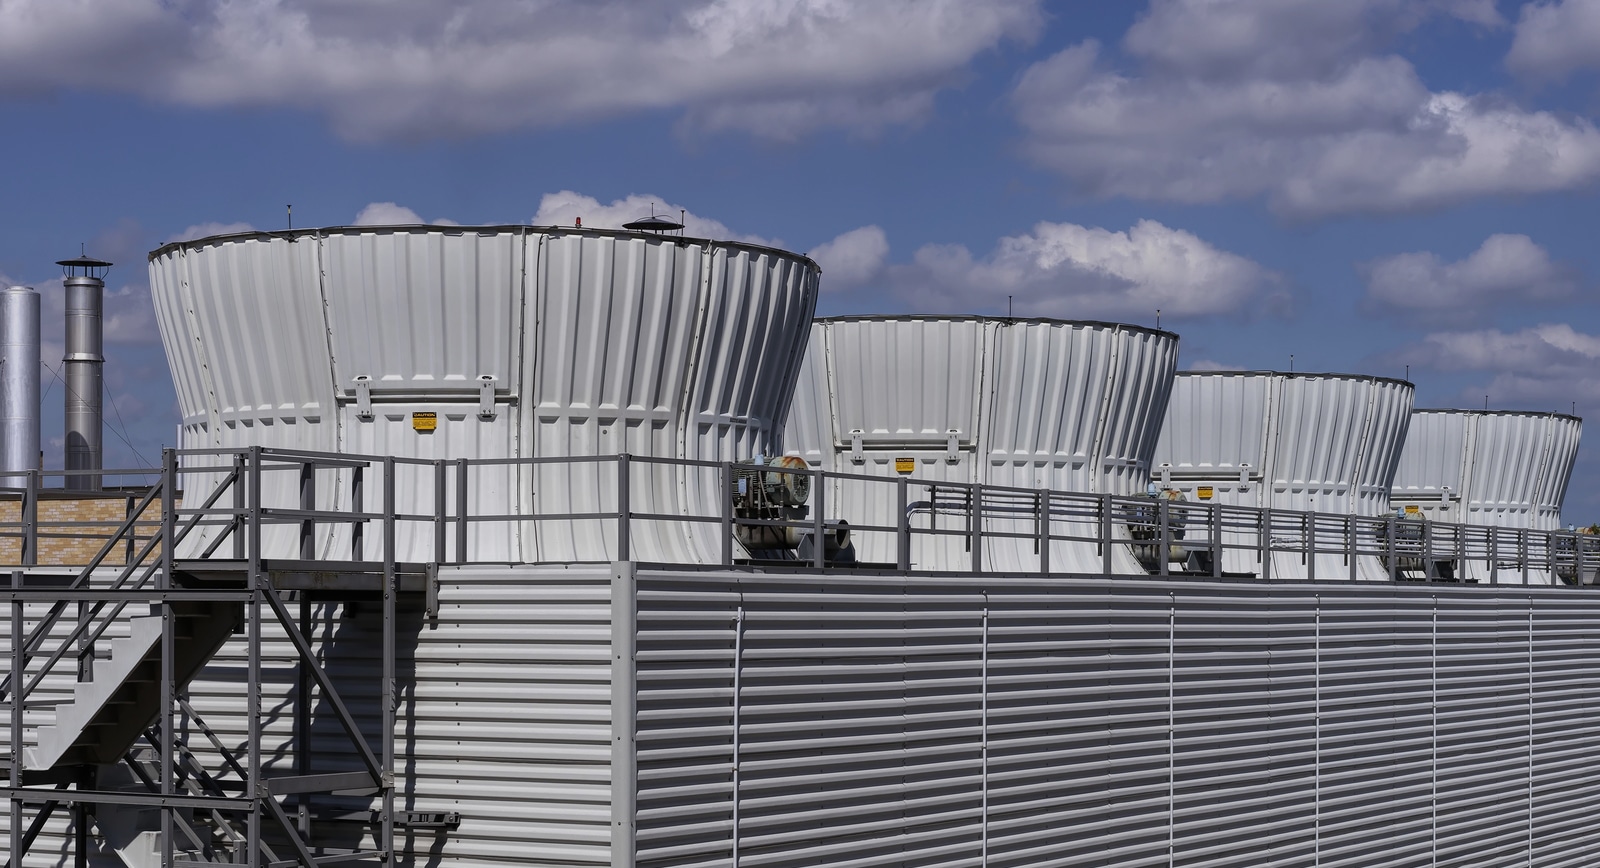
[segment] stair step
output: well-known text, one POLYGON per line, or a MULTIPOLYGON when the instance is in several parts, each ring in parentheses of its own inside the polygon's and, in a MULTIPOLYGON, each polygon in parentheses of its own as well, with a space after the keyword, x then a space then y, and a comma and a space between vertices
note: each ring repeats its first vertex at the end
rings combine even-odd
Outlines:
MULTIPOLYGON (((77 684, 71 701, 58 706, 55 725, 40 727, 37 744, 25 752, 29 769, 48 769, 64 761, 112 763, 135 743, 145 725, 159 713, 159 698, 149 686, 159 684, 163 619, 157 615, 128 618, 129 635, 111 641, 111 657, 97 664, 94 679, 77 684)), ((173 603, 173 613, 182 616, 181 628, 175 631, 174 687, 180 687, 196 674, 227 640, 244 609, 238 603, 173 603)))

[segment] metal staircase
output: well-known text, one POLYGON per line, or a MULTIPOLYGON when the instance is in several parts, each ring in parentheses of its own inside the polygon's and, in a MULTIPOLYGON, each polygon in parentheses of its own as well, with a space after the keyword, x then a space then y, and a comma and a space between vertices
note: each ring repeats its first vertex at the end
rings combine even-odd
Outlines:
MULTIPOLYGON (((94 666, 94 677, 78 683, 72 701, 56 708, 56 723, 40 728, 36 747, 26 749, 25 768, 35 770, 53 769, 65 765, 118 763, 159 714, 164 618, 158 614, 129 619, 130 635, 112 641, 110 658, 94 666)), ((170 603, 174 623, 174 687, 185 686, 216 653, 243 620, 243 604, 225 602, 181 601, 170 603)))
POLYGON ((348 516, 318 510, 314 487, 320 471, 360 468, 370 463, 304 454, 276 455, 254 448, 232 452, 230 467, 208 453, 206 466, 181 471, 176 450, 165 455, 162 475, 88 564, 70 575, 30 563, 38 542, 28 539, 22 564, 0 570, 10 616, 10 658, 0 682, 0 703, 10 722, 9 750, 0 758, 10 822, 7 868, 15 868, 52 817, 69 810, 79 868, 87 865, 91 852, 114 853, 129 868, 195 868, 223 863, 269 868, 393 861, 394 809, 395 622, 399 595, 425 591, 427 572, 421 565, 396 564, 392 466, 385 466, 383 513, 360 512, 359 494, 348 516), (378 604, 382 615, 381 686, 378 713, 363 727, 347 706, 309 628, 314 604, 378 604), (264 758, 263 629, 270 624, 288 637, 292 657, 271 659, 272 666, 294 666, 293 708, 273 707, 271 714, 290 714, 295 726, 288 770, 282 757, 264 758), (185 700, 184 690, 227 645, 232 663, 242 655, 244 707, 228 710, 235 735, 231 750, 185 700), (354 526, 355 559, 317 559, 309 540, 323 523, 354 526), (269 560, 261 555, 263 527, 296 526, 302 535, 301 560, 269 560), (264 471, 297 471, 304 489, 298 504, 262 504, 264 471), (314 706, 317 721, 332 718, 350 741, 348 749, 311 748, 314 706), (363 828, 331 845, 317 838, 330 812, 363 828), (381 524, 381 560, 363 560, 362 531, 368 523, 381 524), (312 757, 331 754, 359 760, 359 771, 318 770, 312 757), (354 793, 371 793, 376 811, 350 812, 347 798, 354 793), (159 517, 159 531, 150 533, 151 511, 159 517))

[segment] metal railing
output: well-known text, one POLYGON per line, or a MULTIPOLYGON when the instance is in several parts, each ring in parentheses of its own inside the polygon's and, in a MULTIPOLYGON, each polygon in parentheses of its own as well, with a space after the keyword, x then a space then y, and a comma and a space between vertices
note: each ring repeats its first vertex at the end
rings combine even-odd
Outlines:
MULTIPOLYGON (((136 493, 120 523, 88 520, 39 521, 36 504, 49 493, 36 484, 45 474, 32 472, 20 493, 19 520, 0 524, 0 532, 19 539, 24 562, 9 570, 9 662, 0 683, 0 700, 10 721, 6 797, 10 822, 7 868, 16 865, 60 807, 72 808, 79 864, 88 857, 88 810, 100 805, 159 808, 161 864, 241 864, 281 868, 391 859, 396 815, 394 804, 395 628, 399 573, 395 557, 393 463, 382 481, 382 512, 336 515, 345 522, 379 521, 384 529, 372 547, 377 560, 349 565, 349 573, 366 577, 351 593, 379 597, 382 616, 381 682, 376 734, 363 730, 315 648, 307 595, 282 589, 263 561, 262 527, 293 520, 313 530, 317 519, 334 517, 311 508, 285 516, 263 504, 264 472, 299 468, 307 486, 333 458, 275 460, 256 449, 224 454, 225 463, 181 468, 177 451, 168 450, 154 484, 136 493), (187 677, 177 670, 179 641, 194 640, 194 626, 181 618, 229 619, 243 633, 247 738, 237 756, 211 732, 182 695, 183 684, 213 652, 191 649, 187 677), (107 704, 114 690, 145 681, 153 682, 155 721, 122 759, 147 791, 101 791, 76 771, 85 760, 73 752, 91 749, 96 763, 112 762, 96 739, 99 727, 124 725, 118 703, 90 706, 55 764, 45 756, 32 765, 25 752, 25 733, 61 722, 58 711, 81 700, 107 704), (270 773, 262 751, 264 625, 281 630, 291 649, 288 661, 296 668, 294 773, 270 773), (312 795, 354 790, 373 791, 380 807, 365 821, 375 848, 335 850, 316 847, 307 806, 312 795), (136 657, 121 677, 84 693, 83 682, 94 681, 94 669, 97 647, 128 632, 139 617, 159 618, 160 636, 147 657, 136 657), (361 770, 320 771, 311 767, 311 702, 324 704, 347 737, 361 770), (67 565, 34 563, 52 535, 97 542, 95 554, 67 565), (208 772, 185 739, 188 732, 204 735, 225 766, 208 772), (179 562, 180 550, 190 563, 225 569, 221 580, 193 581, 194 571, 179 562), (222 612, 179 611, 195 604, 222 605, 222 612), (179 487, 189 484, 190 504, 179 508, 179 487), (299 802, 299 821, 289 814, 299 802)), ((210 628, 216 641, 226 642, 229 620, 210 628)), ((75 492, 65 500, 104 499, 99 493, 75 492)))
POLYGON ((120 524, 81 522, 51 532, 24 508, 20 520, 0 522, 0 538, 20 538, 23 552, 36 552, 49 532, 118 540, 94 557, 93 564, 129 563, 142 547, 159 543, 161 522, 174 522, 180 557, 191 559, 270 557, 343 563, 379 559, 382 526, 399 537, 392 557, 409 563, 593 562, 623 560, 700 565, 834 568, 847 566, 834 547, 816 542, 849 533, 856 555, 854 568, 971 573, 987 572, 1328 580, 1370 579, 1592 584, 1600 559, 1600 538, 1583 533, 1465 525, 1393 515, 1364 516, 1014 487, 809 469, 781 471, 810 477, 811 498, 804 517, 757 517, 735 508, 733 495, 750 464, 628 455, 438 460, 248 448, 174 451, 162 483, 167 490, 200 492, 163 517, 146 496, 120 524), (756 528, 783 528, 811 541, 799 550, 749 549, 739 541, 756 528))

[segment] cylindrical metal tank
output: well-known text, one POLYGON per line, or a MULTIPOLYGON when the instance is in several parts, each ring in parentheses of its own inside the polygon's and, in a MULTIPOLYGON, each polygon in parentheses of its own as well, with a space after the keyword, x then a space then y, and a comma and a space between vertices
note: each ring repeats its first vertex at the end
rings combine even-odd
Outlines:
MULTIPOLYGON (((1428 519, 1480 526, 1547 531, 1561 528, 1560 512, 1581 439, 1582 419, 1565 414, 1504 411, 1421 409, 1414 411, 1391 492, 1392 508, 1428 519)), ((1495 567, 1485 560, 1467 560, 1461 564, 1462 578, 1480 581, 1521 581, 1522 566, 1508 555, 1495 567)), ((1536 564, 1530 567, 1530 580, 1546 584, 1553 580, 1548 569, 1536 564)))
MULTIPOLYGON (((727 461, 774 453, 814 310, 819 270, 805 256, 753 245, 645 233, 528 226, 440 227, 335 227, 227 236, 170 244, 150 254, 151 286, 183 416, 184 447, 255 445, 431 459, 556 458, 618 455, 727 461), (432 429, 419 425, 417 414, 431 414, 432 429)), ((611 560, 617 555, 616 521, 599 519, 533 520, 536 515, 615 512, 618 499, 615 462, 468 468, 470 510, 476 515, 526 515, 528 522, 474 522, 468 548, 473 559, 535 562, 611 560)), ((636 463, 629 503, 634 513, 715 517, 726 499, 718 469, 636 463)), ((700 562, 720 557, 717 524, 634 520, 631 557, 642 560, 700 562)), ((398 503, 428 513, 436 502, 431 467, 398 475, 398 503)), ((401 527, 403 560, 437 560, 428 534, 401 527)), ((319 508, 346 508, 350 485, 319 485, 319 508)), ((337 557, 349 543, 349 529, 329 529, 317 545, 337 557)), ((268 542, 273 551, 294 550, 294 528, 280 528, 268 542)), ((282 479, 277 500, 295 501, 294 480, 282 479)), ((446 491, 454 512, 454 467, 446 491)))
POLYGON ((40 295, 30 287, 15 286, 0 293, 0 469, 6 472, 0 476, 0 486, 19 487, 26 485, 25 471, 39 468, 40 452, 40 295))
MULTIPOLYGON (((1169 332, 1122 324, 1033 319, 921 316, 870 316, 820 319, 814 324, 806 362, 785 432, 785 451, 825 470, 896 478, 896 458, 915 461, 914 479, 1087 493, 1133 494, 1144 489, 1177 358, 1177 336, 1169 332)), ((897 525, 895 485, 839 480, 825 487, 826 512, 857 525, 897 525)), ((1037 570, 1040 558, 1031 540, 988 536, 994 533, 1029 533, 1033 518, 986 518, 980 566, 987 570, 1037 570)), ((958 571, 971 565, 971 552, 961 535, 914 535, 911 540, 913 568, 958 571)), ((1102 572, 1103 560, 1094 543, 1057 540, 1050 547, 1050 569, 1059 572, 1102 572)), ((894 563, 898 553, 892 533, 859 531, 855 536, 859 560, 894 563)), ((1098 530, 1089 518, 1056 519, 1052 534, 1093 536, 1098 530)), ((1113 556, 1117 571, 1139 572, 1132 555, 1119 548, 1113 556)), ((911 519, 915 527, 930 527, 938 517, 919 513, 913 503, 911 519)))
MULTIPOLYGON (((108 261, 82 256, 57 262, 64 268, 65 312, 65 354, 63 360, 64 406, 64 465, 68 471, 94 471, 103 467, 103 310, 104 278, 111 265, 108 261)), ((92 491, 101 488, 101 476, 93 474, 67 476, 64 486, 70 490, 92 491)))
MULTIPOLYGON (((1188 500, 1202 502, 1201 489, 1210 489, 1213 503, 1358 516, 1378 516, 1387 512, 1389 488, 1406 434, 1414 395, 1411 382, 1359 374, 1252 372, 1185 372, 1177 375, 1153 462, 1152 479, 1180 492, 1188 500)), ((1343 552, 1320 552, 1311 563, 1300 541, 1273 534, 1272 578, 1335 578, 1352 574, 1343 552)), ((1259 552, 1230 548, 1224 552, 1222 569, 1228 573, 1262 575, 1259 552)), ((1379 557, 1362 555, 1356 560, 1359 579, 1386 580, 1389 573, 1379 557)), ((1226 532, 1223 539, 1229 546, 1255 546, 1256 534, 1226 532)))

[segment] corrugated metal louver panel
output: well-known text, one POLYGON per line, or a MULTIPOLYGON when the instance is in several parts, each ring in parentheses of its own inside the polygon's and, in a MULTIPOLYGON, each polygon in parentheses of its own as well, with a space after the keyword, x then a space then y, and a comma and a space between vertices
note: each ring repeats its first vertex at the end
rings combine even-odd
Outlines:
MULTIPOLYGON (((462 813, 459 830, 406 838, 398 860, 473 866, 602 866, 636 851, 635 866, 971 866, 1180 865, 1191 866, 1590 865, 1600 840, 1590 821, 1600 799, 1591 759, 1600 746, 1600 675, 1593 666, 1600 601, 1582 589, 1234 582, 645 570, 619 565, 638 593, 618 599, 612 568, 444 567, 438 619, 402 608, 398 740, 403 809, 462 813), (632 704, 636 750, 614 726, 632 704)), ((370 733, 379 696, 374 612, 326 607, 311 612, 328 670, 370 733)), ((193 703, 226 745, 243 743, 242 656, 235 640, 189 690, 193 703)), ((293 768, 290 715, 280 712, 294 677, 280 633, 267 630, 265 745, 273 771, 293 768)), ((352 758, 325 706, 314 710, 313 754, 320 770, 351 767, 352 758)), ((65 826, 50 827, 27 864, 57 868, 66 862, 65 826)), ((354 828, 324 829, 324 841, 362 843, 354 828)), ((188 732, 189 744, 221 773, 202 733, 188 732)), ((66 696, 66 681, 41 696, 66 696)))
POLYGON ((1571 787, 1600 728, 1583 724, 1583 691, 1596 686, 1581 625, 1600 605, 1578 593, 1403 586, 1075 581, 860 575, 836 579, 695 572, 638 574, 639 866, 960 865, 1335 865, 1522 864, 1532 847, 1544 864, 1579 864, 1599 841, 1564 796, 1591 806, 1600 784, 1571 787))
POLYGON ((827 322, 830 378, 833 385, 833 411, 839 436, 847 440, 855 429, 863 432, 863 439, 887 448, 925 442, 943 449, 948 432, 954 429, 960 442, 970 444, 978 432, 981 395, 990 365, 987 354, 994 330, 992 323, 976 320, 869 320, 827 322))
MULTIPOLYGON (((400 862, 436 858, 462 866, 611 865, 611 571, 494 567, 441 567, 439 618, 427 619, 413 605, 401 608, 398 629, 397 806, 402 810, 461 813, 462 825, 455 831, 409 835, 400 862)), ((326 669, 373 745, 377 745, 381 628, 376 607, 314 606, 311 620, 326 669)), ((246 643, 236 636, 188 689, 194 708, 232 751, 244 750, 246 643)), ((270 612, 264 622, 264 709, 285 708, 294 688, 294 652, 270 612)), ((313 707, 313 769, 320 772, 360 770, 360 763, 326 703, 313 707)), ((292 714, 267 714, 262 722, 268 774, 295 774, 292 714)), ((322 827, 318 839, 325 844, 353 847, 372 843, 357 824, 322 827)), ((230 779, 202 733, 192 732, 186 740, 219 779, 230 779)), ((349 810, 376 809, 376 801, 347 797, 339 801, 349 810)))
POLYGON ((328 293, 329 331, 338 389, 351 390, 354 376, 369 376, 375 393, 395 389, 413 392, 465 391, 467 401, 475 401, 478 375, 494 375, 500 389, 513 388, 523 320, 523 236, 521 232, 372 227, 329 232, 324 239, 323 265, 328 285, 338 290, 328 293))

